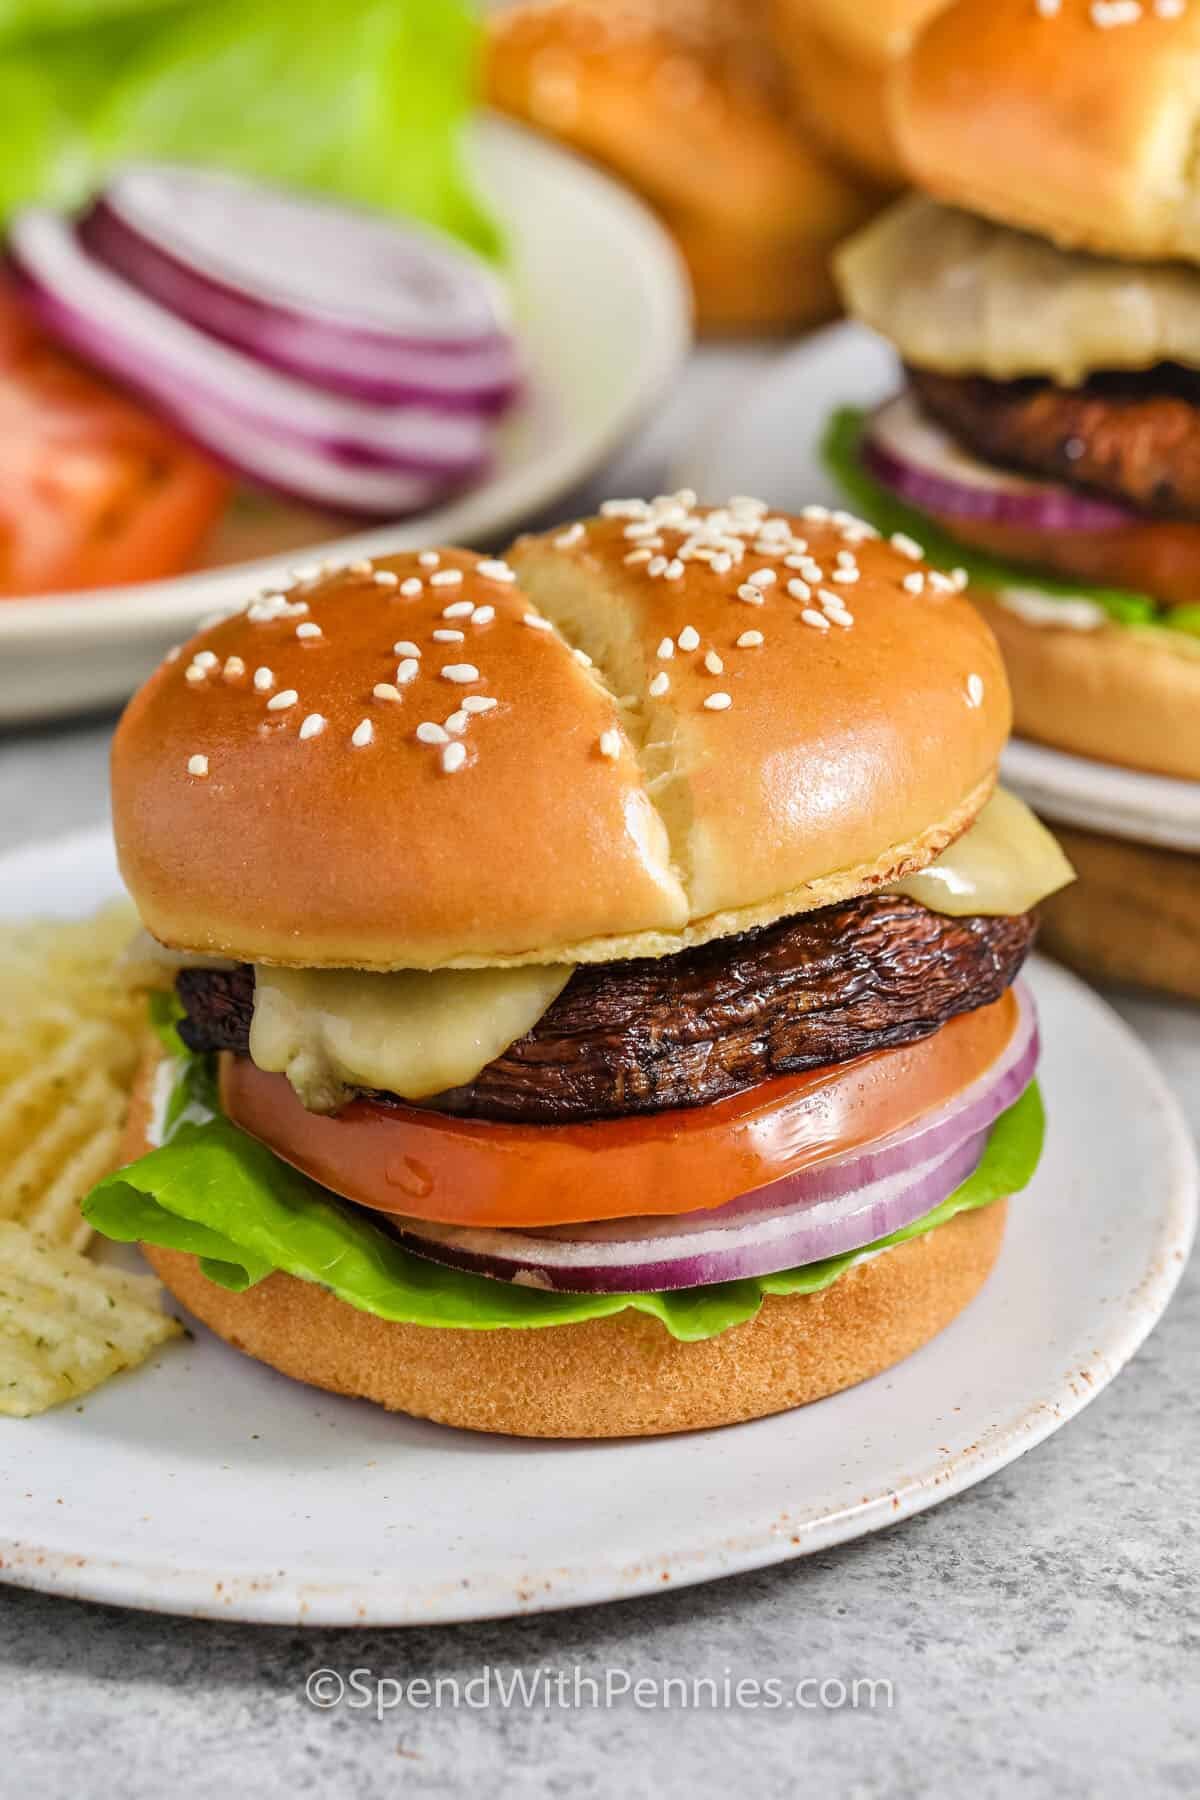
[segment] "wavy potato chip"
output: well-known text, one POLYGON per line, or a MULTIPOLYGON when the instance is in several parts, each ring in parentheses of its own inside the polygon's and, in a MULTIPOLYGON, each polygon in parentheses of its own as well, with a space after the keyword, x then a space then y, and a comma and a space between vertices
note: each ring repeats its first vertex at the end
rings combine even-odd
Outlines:
POLYGON ((117 1372, 141 1363, 157 1345, 183 1332, 179 1322, 159 1308, 160 1286, 154 1277, 133 1275, 97 1264, 75 1251, 50 1244, 18 1223, 0 1222, 0 1416, 28 1417, 68 1399, 78 1399, 117 1372))

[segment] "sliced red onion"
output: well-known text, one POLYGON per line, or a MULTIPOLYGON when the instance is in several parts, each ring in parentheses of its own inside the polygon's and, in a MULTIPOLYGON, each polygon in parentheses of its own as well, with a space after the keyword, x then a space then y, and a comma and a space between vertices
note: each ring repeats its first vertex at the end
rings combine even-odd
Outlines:
POLYGON ((520 374, 502 289, 485 262, 431 230, 207 170, 169 165, 130 166, 116 174, 78 228, 90 254, 184 319, 267 363, 322 387, 372 401, 429 403, 494 413, 513 398, 520 374))
POLYGON ((569 1292, 665 1291, 773 1273, 853 1251, 911 1223, 939 1205, 978 1165, 993 1121, 1020 1096, 1032 1078, 1039 1054, 1036 1021, 1031 998, 1018 989, 1020 1011, 1012 1039, 994 1066, 953 1101, 866 1150, 824 1162, 746 1194, 715 1210, 674 1216, 613 1220, 593 1225, 552 1227, 536 1232, 460 1227, 402 1218, 388 1219, 407 1247, 429 1259, 516 1282, 569 1292))
POLYGON ((456 484, 478 474, 487 461, 487 423, 477 415, 422 407, 378 407, 336 397, 280 375, 194 329, 105 269, 82 249, 69 226, 52 213, 31 208, 10 222, 9 251, 32 310, 52 334, 104 371, 145 394, 165 412, 187 423, 210 449, 258 478, 256 443, 267 451, 289 446, 333 470, 386 470, 456 484))
POLYGON ((1093 531, 1128 525, 1134 515, 1117 505, 1084 495, 1063 484, 1028 478, 986 463, 963 450, 945 430, 923 413, 911 392, 904 392, 880 407, 868 420, 861 447, 862 463, 874 478, 915 507, 940 516, 972 518, 1036 530, 1093 531))

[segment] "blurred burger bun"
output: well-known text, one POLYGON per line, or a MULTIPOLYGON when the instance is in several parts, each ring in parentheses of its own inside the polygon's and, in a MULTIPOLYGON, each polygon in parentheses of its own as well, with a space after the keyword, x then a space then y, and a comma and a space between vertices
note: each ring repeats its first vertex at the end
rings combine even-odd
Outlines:
POLYGON ((755 0, 544 0, 502 8, 489 19, 484 89, 489 103, 605 165, 642 194, 673 232, 693 279, 699 324, 712 331, 780 331, 817 322, 838 311, 828 263, 833 247, 877 210, 880 194, 834 161, 797 124, 783 71, 755 0))
POLYGON ((929 23, 894 79, 891 120, 912 181, 944 201, 1072 247, 1122 257, 1200 259, 1200 171, 1195 152, 1200 123, 1200 6, 1145 6, 1129 21, 1083 0, 1062 0, 1056 11, 1041 12, 1032 0, 958 0, 929 23))
POLYGON ((904 55, 925 23, 945 4, 945 0, 768 0, 770 25, 800 114, 815 136, 851 170, 894 189, 904 184, 905 172, 890 117, 888 89, 892 66, 904 55))
POLYGON ((1056 823, 1053 831, 1076 870, 1076 883, 1045 900, 1040 907, 1039 946, 1092 979, 1119 981, 1200 1001, 1200 933, 1197 929, 1196 897, 1200 890, 1200 855, 1133 843, 1056 823))

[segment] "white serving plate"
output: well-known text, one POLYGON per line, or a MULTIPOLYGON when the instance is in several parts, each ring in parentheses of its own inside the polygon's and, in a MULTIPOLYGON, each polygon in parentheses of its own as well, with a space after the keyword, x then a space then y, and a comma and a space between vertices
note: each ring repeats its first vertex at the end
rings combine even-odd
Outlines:
MULTIPOLYGON (((27 1421, 0 1421, 0 1567, 6 1580, 49 1591, 165 1611, 266 1622, 391 1625, 502 1616, 653 1592, 807 1554, 895 1522, 983 1479, 1058 1429, 1101 1390, 1139 1346, 1167 1305, 1195 1233, 1196 1157, 1176 1104, 1146 1049, 1096 995, 1056 966, 1034 962, 1031 974, 1046 1041, 1042 1077, 1051 1122, 1044 1161, 1032 1186, 1013 1202, 1002 1256, 982 1294, 944 1334, 887 1375, 805 1409, 748 1425, 657 1440, 559 1444, 461 1433, 312 1392, 242 1358, 203 1330, 73 1407, 27 1421)), ((118 887, 107 834, 94 832, 0 858, 0 911, 80 913, 118 887)))
POLYGON ((651 213, 628 191, 581 160, 509 122, 485 116, 476 125, 473 148, 476 173, 508 236, 516 324, 529 376, 528 398, 500 434, 496 464, 491 477, 435 511, 295 551, 172 579, 30 600, 0 600, 0 724, 57 716, 121 701, 143 680, 166 650, 210 610, 245 598, 293 562, 335 555, 339 560, 443 541, 489 545, 572 489, 612 453, 670 386, 692 340, 688 281, 672 244, 651 213))
MULTIPOLYGON (((751 386, 739 404, 725 411, 718 430, 707 431, 673 476, 705 497, 741 492, 756 494, 781 510, 797 510, 806 503, 848 504, 820 460, 819 443, 830 413, 839 405, 872 406, 897 389, 901 379, 898 360, 889 345, 859 324, 845 323, 827 328, 784 355, 751 386)), ((1003 779, 1034 807, 1058 822, 1181 850, 1200 851, 1200 784, 1121 768, 1018 739, 1007 748, 1002 763, 1003 779)))

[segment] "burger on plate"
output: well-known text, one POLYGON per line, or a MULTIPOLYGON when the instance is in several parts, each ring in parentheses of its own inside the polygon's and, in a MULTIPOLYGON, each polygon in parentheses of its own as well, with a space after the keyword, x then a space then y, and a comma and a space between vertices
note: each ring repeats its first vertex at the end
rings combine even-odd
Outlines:
POLYGON ((945 1326, 983 1284, 1002 1241, 1006 1198, 1030 1179, 1042 1140, 1033 1005, 1016 978, 1034 933, 1029 908, 1070 874, 1053 840, 994 780, 1010 717, 1007 685, 992 634, 951 582, 842 512, 777 518, 749 498, 706 510, 686 491, 519 541, 504 562, 453 548, 393 556, 299 579, 200 634, 133 698, 114 742, 112 800, 121 868, 149 935, 138 957, 153 982, 159 1035, 129 1127, 129 1163, 88 1197, 87 1216, 109 1236, 138 1241, 173 1294, 231 1344, 303 1381, 459 1426, 530 1435, 600 1437, 728 1424, 816 1399, 887 1368, 945 1326))
POLYGON ((845 491, 878 525, 911 534, 942 567, 964 566, 1001 644, 1013 686, 1017 732, 1071 752, 1161 774, 1200 780, 1200 176, 1195 155, 1200 116, 1200 7, 1105 0, 959 0, 930 22, 894 75, 891 112, 907 167, 920 189, 871 224, 840 253, 839 277, 849 311, 891 340, 906 365, 904 389, 868 418, 845 413, 834 422, 827 448, 845 491))

